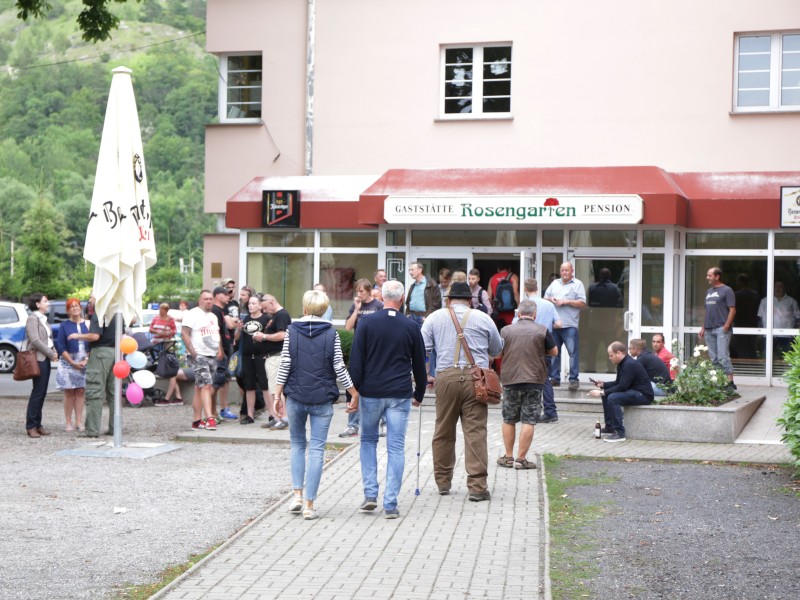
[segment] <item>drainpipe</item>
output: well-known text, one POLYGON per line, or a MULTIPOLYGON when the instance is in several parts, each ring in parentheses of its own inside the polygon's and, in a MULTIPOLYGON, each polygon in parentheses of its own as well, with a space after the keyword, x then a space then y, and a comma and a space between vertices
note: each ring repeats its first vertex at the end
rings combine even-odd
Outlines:
POLYGON ((315 54, 315 10, 316 0, 307 0, 307 54, 306 77, 306 104, 305 127, 305 158, 304 162, 305 170, 305 175, 311 175, 313 170, 313 115, 315 54))

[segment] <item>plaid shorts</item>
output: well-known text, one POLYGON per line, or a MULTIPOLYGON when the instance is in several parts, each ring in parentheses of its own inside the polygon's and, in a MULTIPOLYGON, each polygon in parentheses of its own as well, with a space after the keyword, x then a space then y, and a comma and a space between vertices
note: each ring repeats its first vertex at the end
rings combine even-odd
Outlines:
POLYGON ((542 412, 542 408, 543 386, 538 386, 534 387, 535 384, 520 386, 504 386, 503 391, 502 416, 504 423, 513 424, 520 422, 526 424, 533 425, 540 419, 542 412))
POLYGON ((198 387, 204 387, 213 384, 213 376, 217 368, 217 360, 213 357, 197 355, 195 359, 187 359, 195 377, 195 385, 198 387))

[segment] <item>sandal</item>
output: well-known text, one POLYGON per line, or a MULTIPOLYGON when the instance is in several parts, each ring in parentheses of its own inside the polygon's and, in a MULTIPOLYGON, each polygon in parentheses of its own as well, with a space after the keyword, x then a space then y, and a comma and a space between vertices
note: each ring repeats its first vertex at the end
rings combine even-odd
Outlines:
POLYGON ((515 469, 536 469, 537 467, 535 463, 531 462, 524 458, 517 458, 513 465, 515 469))
POLYGON ((514 468, 514 458, 509 456, 502 456, 498 458, 497 463, 499 466, 507 468, 514 468))

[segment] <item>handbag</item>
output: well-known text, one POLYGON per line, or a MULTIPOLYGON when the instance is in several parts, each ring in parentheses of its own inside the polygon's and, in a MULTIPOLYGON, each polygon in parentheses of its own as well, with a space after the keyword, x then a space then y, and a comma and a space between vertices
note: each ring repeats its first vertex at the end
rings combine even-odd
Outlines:
POLYGON ((240 344, 238 350, 228 359, 227 370, 228 374, 233 378, 237 378, 242 376, 242 350, 243 344, 240 344))
POLYGON ((17 352, 16 363, 12 378, 16 381, 23 381, 32 379, 40 376, 40 371, 35 348, 17 352))
MULTIPOLYGON (((498 374, 491 368, 483 368, 476 365, 468 345, 461 326, 458 322, 454 310, 450 307, 449 312, 457 331, 458 339, 456 350, 456 360, 460 352, 460 345, 463 343, 465 353, 470 366, 470 375, 472 379, 476 400, 486 404, 498 404, 501 402, 502 388, 498 374)), ((464 325, 467 322, 471 309, 468 309, 464 317, 464 325)))
POLYGON ((180 368, 180 363, 178 358, 172 352, 163 352, 158 358, 155 372, 158 377, 169 379, 176 376, 180 368))

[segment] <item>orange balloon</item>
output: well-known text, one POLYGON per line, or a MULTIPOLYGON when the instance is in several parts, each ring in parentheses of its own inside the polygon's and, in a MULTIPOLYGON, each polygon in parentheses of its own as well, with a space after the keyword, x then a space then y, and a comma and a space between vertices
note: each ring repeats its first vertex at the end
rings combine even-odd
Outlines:
POLYGON ((121 352, 124 354, 130 354, 137 351, 138 347, 137 341, 132 337, 126 335, 121 338, 120 345, 121 352))

